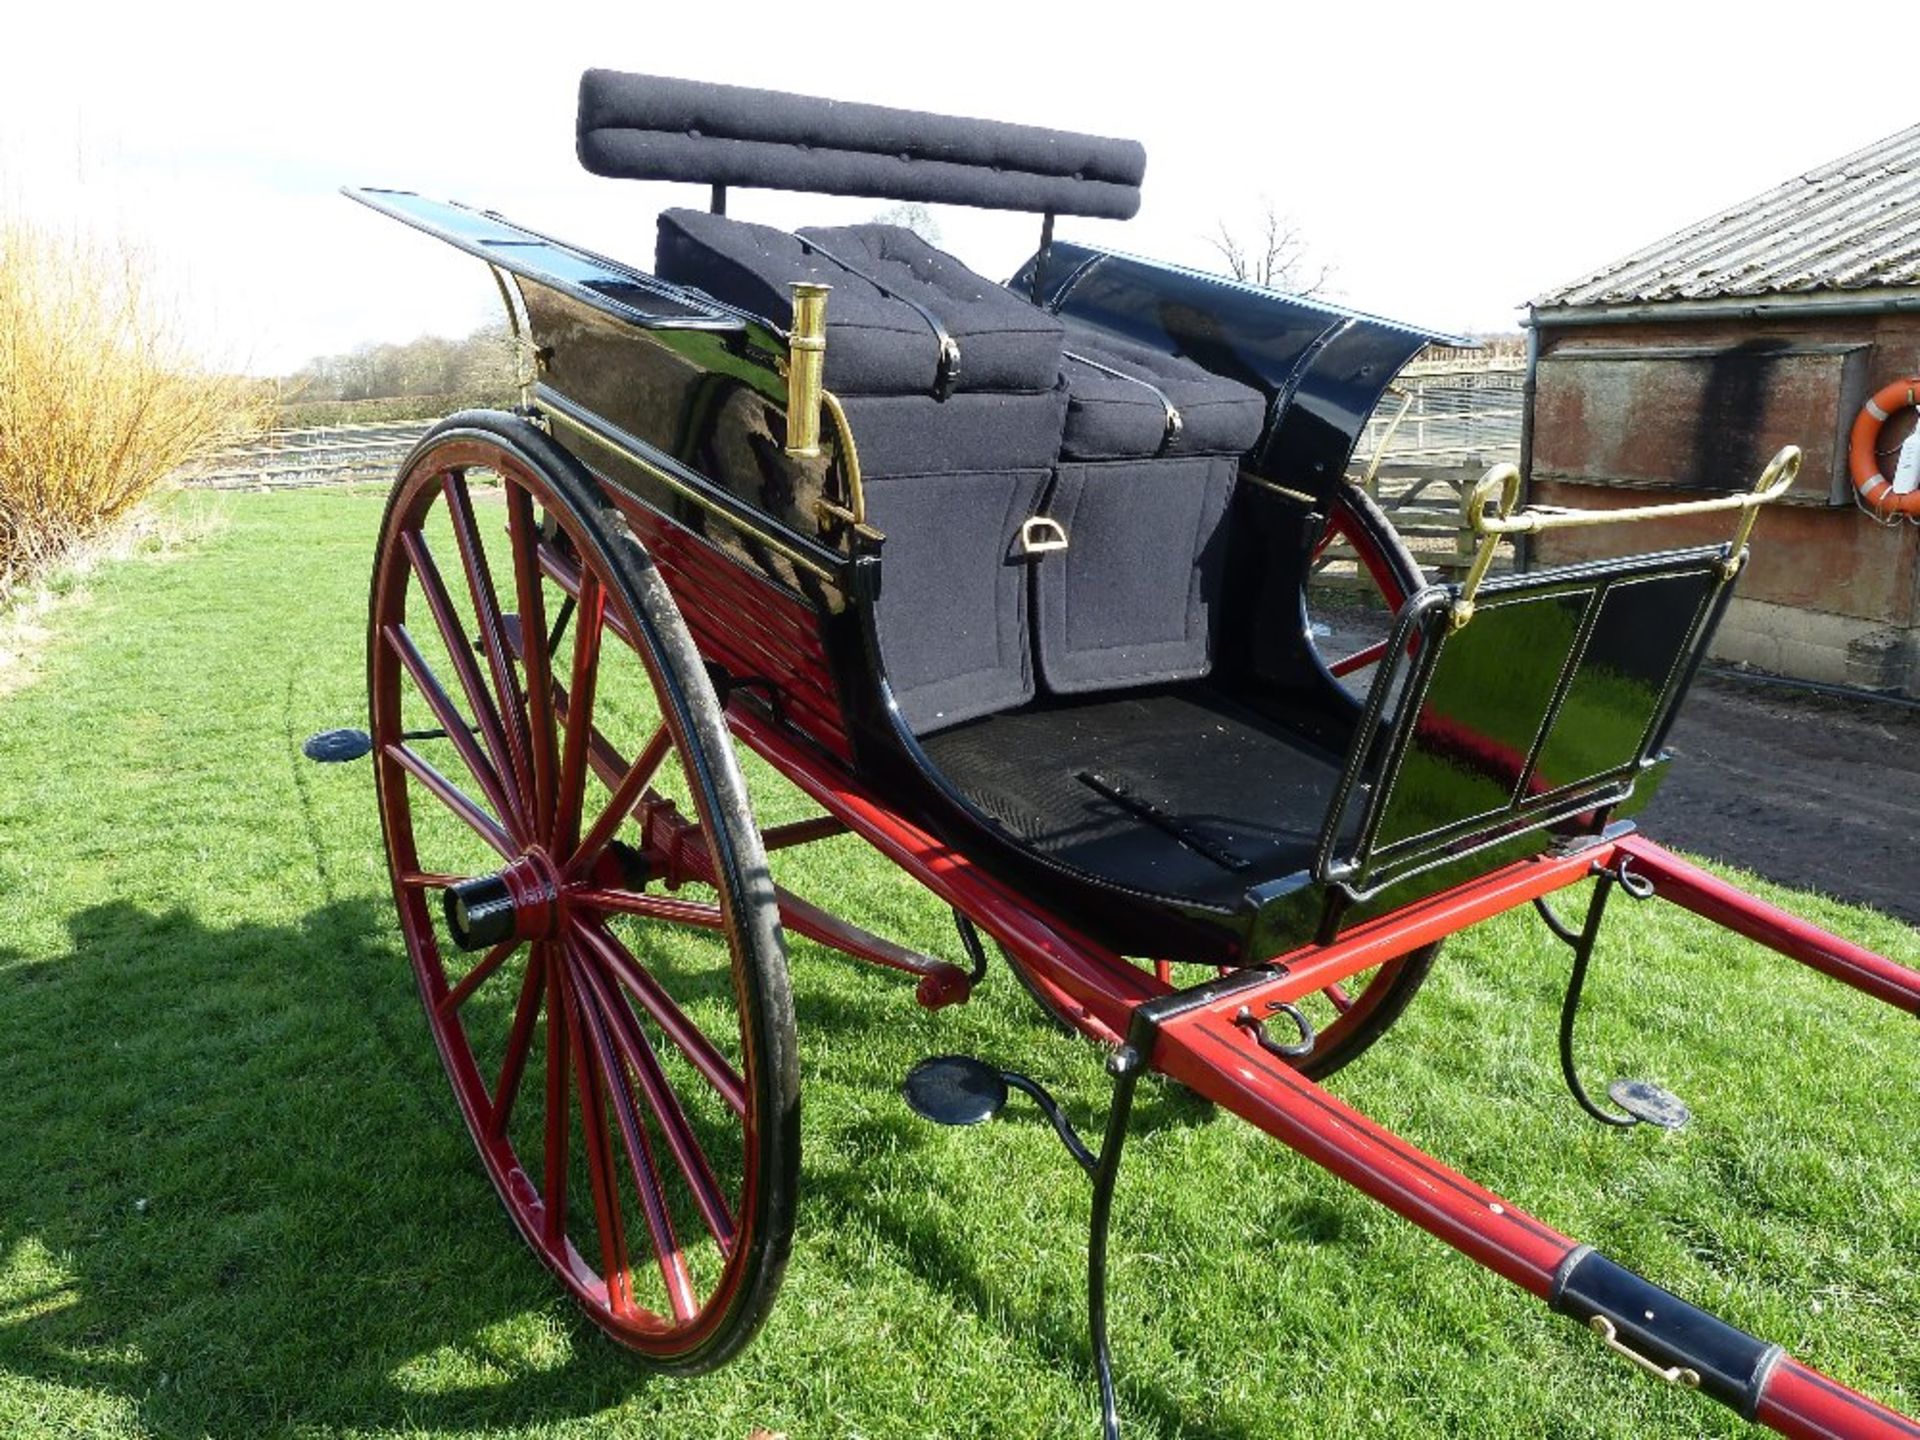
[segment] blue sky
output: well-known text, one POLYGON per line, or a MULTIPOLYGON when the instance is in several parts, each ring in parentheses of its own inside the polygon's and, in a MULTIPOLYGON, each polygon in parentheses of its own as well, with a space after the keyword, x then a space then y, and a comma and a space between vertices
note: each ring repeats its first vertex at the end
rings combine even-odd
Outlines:
MULTIPOLYGON (((1061 234, 1192 264, 1212 263, 1204 237, 1223 219, 1251 227, 1265 194, 1298 225, 1344 303, 1442 329, 1504 329, 1528 297, 1920 118, 1903 85, 1860 81, 1857 25, 1773 27, 1759 8, 1626 3, 1606 7, 1406 5, 1084 7, 1071 25, 1022 5, 725 4, 370 5, 348 2, 306 7, 36 5, 8 18, 8 72, 0 93, 0 206, 132 234, 185 296, 195 338, 209 356, 270 374, 365 341, 464 331, 491 318, 497 301, 481 266, 339 198, 345 182, 396 186, 482 204, 524 223, 647 266, 659 208, 705 201, 690 188, 587 177, 572 156, 574 85, 587 65, 675 74, 1138 137, 1150 154, 1143 212, 1131 223, 1062 221, 1061 234)), ((940 210, 945 245, 988 275, 1010 273, 1035 238, 1031 217, 940 210)), ((782 226, 866 218, 879 202, 737 194, 732 213, 782 226)))

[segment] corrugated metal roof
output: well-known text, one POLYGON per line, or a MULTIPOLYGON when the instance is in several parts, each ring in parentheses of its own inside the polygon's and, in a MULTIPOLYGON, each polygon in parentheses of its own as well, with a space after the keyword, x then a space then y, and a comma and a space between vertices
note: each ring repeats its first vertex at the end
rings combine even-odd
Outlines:
POLYGON ((1701 300, 1920 286, 1920 125, 1916 125, 1711 217, 1532 301, 1536 307, 1593 306, 1621 303, 1701 300))

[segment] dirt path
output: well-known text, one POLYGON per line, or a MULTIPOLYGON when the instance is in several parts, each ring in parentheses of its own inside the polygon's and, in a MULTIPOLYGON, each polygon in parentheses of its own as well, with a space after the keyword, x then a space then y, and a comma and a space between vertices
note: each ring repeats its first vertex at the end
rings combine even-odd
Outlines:
POLYGON ((1664 788, 1640 818, 1643 830, 1663 843, 1743 866, 1780 883, 1866 904, 1920 925, 1920 711, 1761 686, 1736 679, 1704 678, 1695 686, 1669 740, 1676 757, 1664 788))

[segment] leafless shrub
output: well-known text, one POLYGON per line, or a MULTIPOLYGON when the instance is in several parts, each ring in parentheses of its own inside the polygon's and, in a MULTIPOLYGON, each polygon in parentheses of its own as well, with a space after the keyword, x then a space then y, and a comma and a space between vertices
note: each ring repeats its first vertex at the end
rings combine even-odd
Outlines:
POLYGON ((145 258, 135 247, 0 215, 0 600, 73 550, 98 540, 180 465, 213 445, 264 428, 272 411, 272 387, 243 377, 213 373, 193 360, 145 258))

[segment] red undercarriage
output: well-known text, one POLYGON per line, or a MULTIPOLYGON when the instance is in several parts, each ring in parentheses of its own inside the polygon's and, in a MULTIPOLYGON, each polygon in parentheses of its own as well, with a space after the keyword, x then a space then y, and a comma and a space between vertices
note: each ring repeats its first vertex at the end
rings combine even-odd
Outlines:
MULTIPOLYGON (((1274 958, 1259 979, 1171 1015, 1155 1030, 1150 1066, 1239 1116, 1538 1298, 1549 1299, 1580 1245, 1387 1131, 1266 1052, 1235 1017, 1243 1008, 1299 999, 1475 923, 1559 891, 1624 860, 1665 899, 1909 1013, 1920 1014, 1920 975, 1736 889, 1635 834, 1568 854, 1529 859, 1345 932, 1337 942, 1274 958)), ((1041 913, 947 845, 902 819, 851 781, 840 768, 752 712, 736 707, 728 715, 738 736, 824 808, 831 820, 769 830, 769 850, 845 831, 854 833, 1005 947, 1030 981, 1093 1038, 1114 1043, 1128 1034, 1138 1007, 1174 993, 1170 984, 1041 913)), ((1751 1418, 1789 1436, 1920 1440, 1920 1425, 1783 1355, 1770 1363, 1755 1388, 1751 1418)), ((920 975, 920 1002, 932 1008, 966 999, 970 981, 956 966, 904 951, 782 891, 781 916, 790 930, 859 958, 920 975)), ((649 836, 650 852, 677 850, 670 832, 649 836)))
MULTIPOLYGON (((1663 898, 1908 1013, 1920 1014, 1920 974, 1742 892, 1634 833, 1569 853, 1530 858, 1348 930, 1334 943, 1277 956, 1225 993, 1182 1007, 1154 1027, 1150 1067, 1239 1116, 1526 1291, 1548 1301, 1587 1248, 1395 1136, 1267 1052, 1236 1017, 1245 1009, 1301 999, 1410 951, 1626 863, 1663 898)), ((728 708, 734 734, 821 806, 827 817, 764 831, 769 852, 848 832, 856 835, 1003 946, 1035 990, 1092 1039, 1117 1044, 1131 1034, 1138 1009, 1176 994, 1163 969, 1152 974, 1041 912, 949 846, 900 817, 848 777, 845 768, 749 708, 728 708)), ((1781 1353, 1766 1360, 1742 1405, 1753 1420, 1786 1435, 1818 1440, 1920 1440, 1918 1424, 1781 1353)), ((972 984, 967 971, 885 941, 781 889, 781 921, 790 931, 862 960, 919 976, 918 1000, 931 1009, 966 1000, 972 984)), ((707 851, 678 812, 668 805, 642 813, 645 852, 668 886, 704 878, 707 851)), ((647 912, 698 924, 717 911, 664 896, 647 898, 647 912)), ((623 758, 590 745, 589 761, 610 787, 628 771, 623 758)), ((1672 1380, 1678 1375, 1611 1341, 1642 1367, 1672 1380)))

